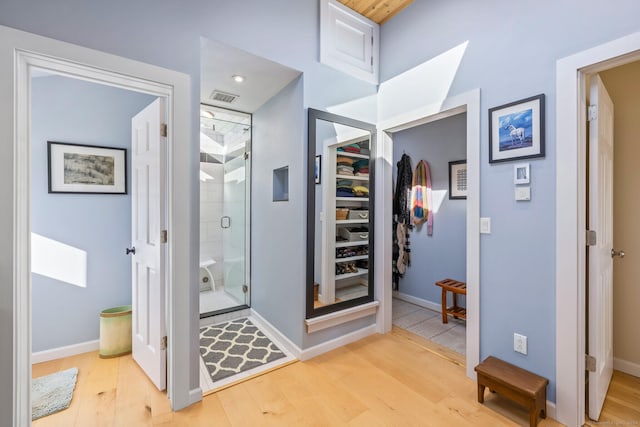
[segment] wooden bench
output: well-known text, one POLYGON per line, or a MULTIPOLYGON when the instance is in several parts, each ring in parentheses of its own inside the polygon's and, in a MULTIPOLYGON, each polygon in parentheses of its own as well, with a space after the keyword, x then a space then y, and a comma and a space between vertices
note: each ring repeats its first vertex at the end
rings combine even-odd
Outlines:
POLYGON ((546 387, 549 381, 542 377, 494 357, 490 356, 474 368, 477 373, 477 382, 478 402, 484 403, 484 393, 485 387, 528 408, 530 417, 530 427, 536 427, 539 414, 542 419, 546 418, 546 387))
POLYGON ((466 319, 466 308, 457 306, 457 294, 465 295, 467 294, 466 289, 466 283, 447 278, 435 283, 435 285, 442 288, 442 321, 444 324, 448 323, 448 315, 451 315, 455 318, 466 319), (451 307, 447 307, 447 292, 451 292, 453 296, 453 304, 451 307))

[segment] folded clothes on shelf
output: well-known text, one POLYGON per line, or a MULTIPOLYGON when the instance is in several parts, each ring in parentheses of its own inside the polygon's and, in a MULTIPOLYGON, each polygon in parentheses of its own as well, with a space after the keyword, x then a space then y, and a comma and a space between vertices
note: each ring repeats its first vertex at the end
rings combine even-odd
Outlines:
POLYGON ((352 158, 344 156, 338 156, 336 160, 336 163, 339 165, 346 165, 351 166, 354 164, 354 160, 352 158))
POLYGON ((354 175, 354 169, 352 166, 342 165, 338 165, 336 171, 338 175, 346 175, 350 176, 354 175))

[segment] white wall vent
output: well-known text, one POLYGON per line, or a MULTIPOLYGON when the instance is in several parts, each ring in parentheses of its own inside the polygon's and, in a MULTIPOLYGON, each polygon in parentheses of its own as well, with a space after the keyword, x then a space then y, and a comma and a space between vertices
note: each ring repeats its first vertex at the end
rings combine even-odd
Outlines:
POLYGON ((235 95, 230 93, 221 91, 216 89, 211 93, 210 98, 212 100, 225 103, 233 103, 239 96, 240 95, 235 95))

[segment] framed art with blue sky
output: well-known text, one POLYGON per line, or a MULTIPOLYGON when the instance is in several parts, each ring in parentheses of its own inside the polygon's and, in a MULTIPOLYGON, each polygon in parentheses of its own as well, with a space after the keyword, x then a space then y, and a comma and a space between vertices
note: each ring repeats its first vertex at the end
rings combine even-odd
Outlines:
POLYGON ((489 109, 489 162, 493 163, 532 158, 545 157, 545 142, 544 138, 545 128, 545 122, 544 93, 535 96, 489 109))

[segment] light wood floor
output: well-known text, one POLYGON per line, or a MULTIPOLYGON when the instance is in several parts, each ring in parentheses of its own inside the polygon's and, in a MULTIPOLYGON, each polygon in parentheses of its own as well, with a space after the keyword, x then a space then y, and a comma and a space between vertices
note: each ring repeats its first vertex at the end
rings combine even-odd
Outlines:
MULTIPOLYGON (((396 330, 387 335, 375 335, 304 362, 297 362, 205 397, 203 401, 179 412, 172 413, 165 394, 158 392, 129 356, 113 359, 99 359, 96 353, 89 353, 33 366, 34 377, 74 366, 79 367, 79 377, 70 409, 33 422, 36 427, 51 426, 189 426, 404 426, 528 426, 527 412, 494 394, 487 393, 485 406, 476 402, 476 383, 465 377, 465 371, 459 355, 452 362, 447 355, 436 354, 433 344, 415 335, 396 330)), ((559 426, 554 420, 546 419, 539 423, 540 427, 559 426)))
POLYGON ((599 421, 595 422, 588 420, 587 425, 595 426, 602 425, 635 426, 640 426, 640 378, 629 375, 618 371, 614 371, 611 383, 603 407, 599 421))

